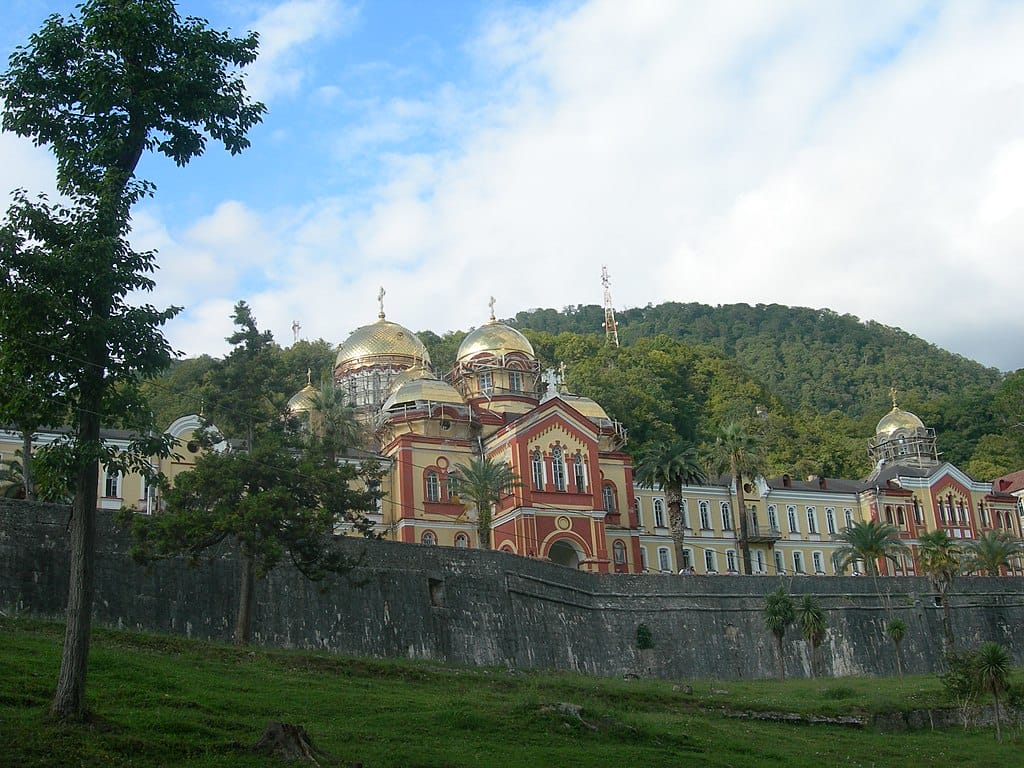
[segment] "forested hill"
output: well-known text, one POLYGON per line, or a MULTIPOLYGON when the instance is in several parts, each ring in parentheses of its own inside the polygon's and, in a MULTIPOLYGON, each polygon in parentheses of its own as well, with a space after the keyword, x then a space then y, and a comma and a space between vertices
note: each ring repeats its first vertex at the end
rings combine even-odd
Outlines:
MULTIPOLYGON (((790 408, 827 413, 836 409, 856 418, 883 413, 890 407, 889 387, 897 387, 901 404, 912 409, 952 396, 960 399, 966 388, 990 391, 1002 378, 998 371, 942 349, 899 329, 827 310, 767 305, 732 304, 714 307, 696 303, 669 303, 625 310, 616 314, 621 344, 625 346, 661 334, 688 344, 711 346, 736 362, 790 408)), ((509 323, 517 327, 557 334, 563 332, 586 334, 602 333, 603 309, 595 304, 562 310, 542 309, 520 312, 509 323)))

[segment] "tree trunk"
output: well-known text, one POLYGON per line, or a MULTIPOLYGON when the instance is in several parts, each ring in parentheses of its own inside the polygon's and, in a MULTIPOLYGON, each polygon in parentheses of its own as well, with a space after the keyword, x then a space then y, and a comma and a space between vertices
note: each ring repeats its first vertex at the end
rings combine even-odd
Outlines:
POLYGON ((901 655, 901 648, 900 643, 895 643, 896 653, 896 659, 899 679, 902 680, 903 678, 903 669, 901 655))
POLYGON ((740 545, 742 568, 742 574, 747 575, 752 575, 752 563, 748 540, 749 532, 749 527, 745 505, 741 475, 735 473, 734 478, 740 527, 740 545))
POLYGON ((255 563, 248 546, 243 544, 240 551, 241 565, 241 576, 238 613, 234 635, 234 644, 241 646, 249 645, 251 639, 251 630, 254 599, 255 563))
MULTIPOLYGON (((70 571, 66 617, 66 628, 59 677, 50 711, 61 720, 81 720, 85 714, 85 691, 90 639, 95 570, 95 553, 98 461, 94 459, 79 467, 75 480, 75 493, 70 524, 70 571)), ((83 396, 79 428, 79 442, 88 448, 98 444, 99 434, 98 407, 88 408, 94 404, 83 396)))
POLYGON ((271 757, 275 757, 288 761, 300 760, 315 765, 320 765, 320 760, 334 760, 329 755, 315 746, 303 726, 273 721, 269 723, 261 737, 255 744, 250 747, 251 752, 271 757))
POLYGON ((684 543, 685 537, 683 520, 681 510, 681 495, 677 492, 668 494, 668 499, 669 515, 672 535, 675 548, 675 560, 677 571, 683 567, 684 543))
POLYGON ((32 442, 33 434, 31 430, 25 429, 22 435, 23 440, 22 453, 22 466, 23 482, 25 493, 25 499, 29 501, 35 501, 36 497, 32 472, 33 446, 32 442))
POLYGON ((993 690, 995 714, 995 725, 997 741, 1002 741, 1001 734, 1001 717, 999 697, 997 692, 993 690))
POLYGON ((777 635, 776 637, 778 656, 779 680, 785 680, 785 672, 784 653, 783 638, 777 635))
POLYGON ((942 601, 943 617, 943 631, 947 654, 955 651, 955 639, 952 628, 951 615, 951 611, 948 598, 948 588, 940 591, 940 596, 942 601))

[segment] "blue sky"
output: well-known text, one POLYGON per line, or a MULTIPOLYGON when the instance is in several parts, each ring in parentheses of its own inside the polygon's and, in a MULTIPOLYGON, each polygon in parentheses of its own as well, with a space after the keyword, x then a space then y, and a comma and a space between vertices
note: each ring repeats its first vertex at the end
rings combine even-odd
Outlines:
MULTIPOLYGON (((618 308, 670 301, 774 303, 825 308, 900 327, 953 351, 1008 371, 1024 367, 1024 317, 1017 298, 1024 225, 1024 2, 688 2, 677 0, 538 2, 347 2, 332 0, 273 2, 185 2, 180 11, 207 18, 214 27, 261 32, 261 57, 248 74, 250 89, 270 107, 248 150, 235 158, 214 147, 184 170, 153 157, 139 171, 158 185, 157 196, 136 209, 134 244, 161 252, 154 303, 186 306, 166 330, 174 346, 188 354, 224 352, 232 304, 244 297, 281 343, 290 343, 292 320, 300 320, 303 336, 339 343, 356 327, 376 319, 378 286, 385 286, 388 317, 415 330, 467 329, 486 320, 490 295, 503 318, 525 309, 601 302, 600 267, 608 265, 618 308)), ((0 135, 0 189, 52 190, 53 160, 24 140, 0 135)), ((0 13, 0 54, 5 58, 51 12, 70 13, 74 3, 7 1, 0 13)))

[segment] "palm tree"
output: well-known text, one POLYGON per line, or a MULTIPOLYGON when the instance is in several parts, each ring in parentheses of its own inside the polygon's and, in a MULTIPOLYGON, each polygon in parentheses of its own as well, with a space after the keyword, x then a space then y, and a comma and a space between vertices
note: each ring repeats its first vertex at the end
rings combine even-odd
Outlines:
POLYGON ((1015 557, 1020 556, 1024 550, 1024 543, 1006 532, 993 530, 984 532, 976 539, 966 544, 965 549, 964 568, 970 573, 982 571, 989 575, 999 575, 999 567, 1010 567, 1010 560, 1015 557))
POLYGON ((740 530, 739 542, 743 572, 747 576, 753 573, 748 539, 749 527, 743 489, 743 476, 754 476, 762 471, 764 463, 760 440, 746 431, 744 427, 737 422, 732 422, 721 428, 712 449, 711 462, 713 467, 720 471, 728 471, 736 490, 736 508, 739 514, 740 530))
POLYGON ((779 670, 779 680, 785 680, 785 672, 783 641, 786 630, 796 617, 795 607, 792 600, 783 587, 779 586, 777 590, 769 593, 766 597, 766 605, 764 611, 765 626, 770 630, 776 639, 779 670))
POLYGON ((686 440, 677 440, 670 442, 659 442, 651 444, 639 454, 635 477, 643 484, 663 490, 666 494, 670 523, 676 554, 677 568, 683 561, 684 523, 681 508, 682 485, 705 482, 705 476, 700 467, 695 447, 686 440))
POLYGON ((815 677, 817 650, 825 637, 827 626, 827 620, 818 599, 812 595, 804 595, 796 609, 796 620, 802 635, 811 646, 811 662, 810 666, 811 676, 815 677))
POLYGON ((902 681, 903 673, 901 653, 901 644, 905 636, 907 629, 906 623, 902 620, 897 618, 890 621, 886 627, 886 633, 895 645, 898 674, 902 681))
POLYGON ((884 558, 897 562, 897 556, 907 551, 905 543, 899 538, 899 530, 892 525, 873 520, 865 522, 859 522, 844 528, 833 538, 846 544, 835 552, 837 567, 842 570, 858 561, 863 561, 868 574, 874 577, 878 575, 877 561, 884 558))
POLYGON ((332 460, 352 447, 358 447, 362 440, 362 430, 355 416, 355 412, 343 390, 335 386, 330 377, 326 377, 320 389, 314 393, 310 399, 309 424, 310 433, 319 440, 326 453, 332 460))
POLYGON ((481 549, 491 549, 491 539, 492 507, 498 500, 520 484, 518 477, 506 462, 495 461, 488 457, 474 458, 467 464, 458 464, 454 471, 455 488, 458 494, 474 502, 477 509, 477 526, 480 545, 481 549))
POLYGON ((975 659, 975 669, 982 688, 993 695, 995 710, 995 720, 997 740, 1001 741, 1001 720, 999 695, 1009 688, 1009 673, 1011 665, 1010 657, 1006 649, 999 644, 992 641, 981 646, 977 652, 975 659))
POLYGON ((919 546, 918 559, 921 572, 928 577, 934 589, 939 593, 943 608, 943 632, 946 652, 954 650, 955 640, 952 629, 950 609, 948 595, 956 575, 960 574, 961 562, 961 551, 957 543, 949 537, 946 530, 939 530, 923 533, 918 536, 919 546))

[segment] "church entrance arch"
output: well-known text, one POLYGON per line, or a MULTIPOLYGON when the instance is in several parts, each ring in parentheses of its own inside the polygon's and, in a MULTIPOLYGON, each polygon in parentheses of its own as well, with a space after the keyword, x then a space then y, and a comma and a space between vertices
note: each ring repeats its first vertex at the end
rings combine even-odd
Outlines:
POLYGON ((575 543, 568 539, 563 538, 555 541, 550 545, 548 556, 552 562, 565 566, 576 569, 580 568, 580 563, 583 558, 583 554, 575 543))

